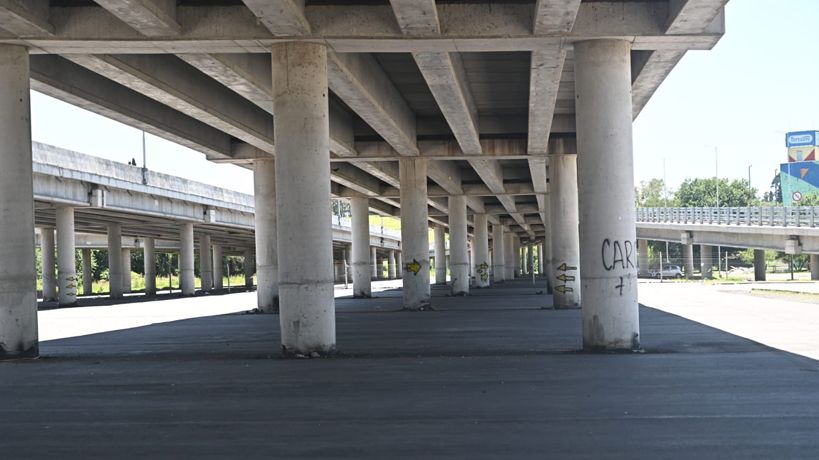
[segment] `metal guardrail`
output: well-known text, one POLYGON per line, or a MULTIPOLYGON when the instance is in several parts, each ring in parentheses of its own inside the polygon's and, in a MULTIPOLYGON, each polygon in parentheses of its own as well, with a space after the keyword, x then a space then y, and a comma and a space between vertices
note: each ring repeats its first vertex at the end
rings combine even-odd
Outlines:
POLYGON ((648 208, 636 208, 636 222, 653 223, 704 224, 772 227, 805 227, 812 228, 819 227, 819 207, 809 206, 799 206, 791 207, 772 206, 768 207, 670 207, 648 208))

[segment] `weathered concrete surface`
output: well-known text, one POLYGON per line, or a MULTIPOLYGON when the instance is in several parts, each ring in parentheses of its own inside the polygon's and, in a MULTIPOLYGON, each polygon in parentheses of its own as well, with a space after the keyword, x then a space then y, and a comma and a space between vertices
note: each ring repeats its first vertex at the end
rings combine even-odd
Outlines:
MULTIPOLYGON (((436 312, 401 312, 400 292, 387 292, 385 298, 337 300, 340 358, 305 361, 276 359, 279 341, 274 318, 266 315, 212 316, 42 343, 43 360, 0 366, 4 390, 0 398, 0 425, 4 457, 35 458, 110 456, 125 458, 166 455, 176 458, 218 458, 242 454, 244 458, 295 457, 378 458, 543 458, 545 452, 555 458, 647 458, 661 451, 663 458, 811 458, 819 447, 819 367, 818 362, 784 353, 653 309, 642 309, 643 345, 649 353, 612 355, 566 353, 581 348, 578 310, 551 311, 538 308, 550 299, 520 280, 495 289, 474 291, 470 298, 436 297, 436 312)), ((206 300, 219 299, 219 305, 256 306, 253 294, 161 302, 161 314, 171 314, 173 301, 193 310, 206 300)), ((45 335, 55 314, 65 314, 82 308, 41 312, 45 335)), ((118 305, 102 316, 128 316, 118 305)), ((207 315, 220 312, 209 303, 201 306, 207 315)))

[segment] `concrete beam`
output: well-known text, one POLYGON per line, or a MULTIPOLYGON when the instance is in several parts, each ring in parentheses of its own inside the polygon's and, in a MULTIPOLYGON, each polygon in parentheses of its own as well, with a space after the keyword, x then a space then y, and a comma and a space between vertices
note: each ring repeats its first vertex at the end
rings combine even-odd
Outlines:
POLYGON ((401 155, 410 156, 419 155, 416 143, 415 116, 401 95, 372 56, 365 54, 339 54, 328 54, 328 80, 330 89, 367 123, 401 155))
POLYGON ((555 106, 567 51, 559 46, 549 51, 543 50, 533 52, 531 56, 530 71, 528 141, 528 154, 544 154, 549 153, 549 138, 554 117, 555 106))
POLYGON ((728 0, 670 0, 669 5, 668 26, 667 24, 666 34, 676 34, 703 33, 722 12, 728 0))
POLYGON ((23 37, 54 36, 54 27, 49 21, 49 0, 0 0, 0 27, 6 30, 16 36, 23 37))
POLYGON ((576 17, 581 4, 581 0, 537 0, 535 8, 533 30, 535 34, 542 34, 558 32, 570 32, 573 28, 576 17))
POLYGON ((125 23, 142 34, 149 37, 160 37, 175 36, 180 33, 181 27, 176 20, 176 0, 95 0, 96 3, 125 23))
MULTIPOLYGON (((681 34, 670 37, 665 34, 669 8, 665 2, 604 2, 581 2, 573 30, 565 38, 554 34, 532 35, 533 9, 527 2, 453 3, 439 6, 438 16, 444 32, 439 38, 405 36, 397 23, 391 6, 375 2, 352 6, 318 2, 305 7, 305 16, 311 27, 310 35, 291 35, 288 40, 321 40, 338 53, 397 52, 466 52, 527 51, 550 48, 565 41, 571 42, 601 38, 631 40, 635 49, 710 49, 721 36, 720 30, 709 30, 702 34, 681 34)), ((178 36, 139 41, 142 36, 105 10, 94 7, 52 6, 50 20, 56 32, 54 39, 39 37, 19 39, 20 35, 6 36, 7 41, 24 43, 42 51, 61 54, 122 53, 225 53, 268 52, 276 38, 245 5, 202 5, 182 4, 177 9, 177 20, 182 30, 178 36)))
POLYGON ((297 36, 310 34, 311 30, 310 25, 304 14, 304 0, 242 0, 245 4, 259 20, 273 35, 280 36, 297 36))
POLYGON ((670 50, 658 50, 656 51, 644 51, 633 53, 632 70, 632 89, 633 119, 637 117, 657 89, 684 55, 686 51, 670 50))
POLYGON ((390 0, 390 3, 395 13, 396 18, 403 33, 410 36, 428 36, 440 34, 439 20, 435 0, 390 0))
POLYGON ((428 176, 451 195, 459 195, 463 194, 463 190, 461 186, 461 172, 455 164, 451 162, 439 161, 430 161, 428 164, 428 176))
POLYGON ((273 154, 273 119, 269 114, 254 106, 230 90, 174 56, 150 55, 69 55, 69 59, 78 64, 199 120, 261 149, 273 154))

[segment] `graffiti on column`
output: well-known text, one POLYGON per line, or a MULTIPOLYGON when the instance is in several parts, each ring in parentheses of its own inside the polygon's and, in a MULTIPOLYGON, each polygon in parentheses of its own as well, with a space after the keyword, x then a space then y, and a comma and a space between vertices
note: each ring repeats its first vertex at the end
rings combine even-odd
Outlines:
POLYGON ((485 262, 484 262, 477 266, 477 272, 479 276, 482 281, 487 281, 489 277, 489 275, 488 271, 489 265, 485 262))
POLYGON ((417 275, 420 271, 422 267, 420 263, 415 259, 413 259, 412 262, 407 263, 405 266, 406 271, 413 273, 413 275, 417 275))
POLYGON ((74 276, 68 276, 64 279, 66 280, 65 288, 67 292, 66 293, 70 296, 76 296, 77 283, 78 279, 74 276))
MULTIPOLYGON (((629 271, 625 276, 630 282, 631 276, 631 269, 637 269, 633 259, 636 245, 633 241, 626 240, 622 242, 618 240, 611 240, 607 238, 603 240, 601 247, 601 260, 603 267, 606 271, 623 270, 629 271)), ((623 296, 623 288, 627 286, 624 282, 624 277, 618 275, 619 283, 615 284, 614 289, 617 290, 619 295, 623 296)))
POLYGON ((555 278, 559 281, 563 283, 562 285, 555 285, 554 290, 562 294, 569 293, 573 292, 573 287, 568 286, 568 283, 575 281, 576 277, 572 275, 569 275, 565 272, 574 271, 578 270, 576 266, 570 266, 564 262, 557 267, 557 271, 562 272, 555 278))

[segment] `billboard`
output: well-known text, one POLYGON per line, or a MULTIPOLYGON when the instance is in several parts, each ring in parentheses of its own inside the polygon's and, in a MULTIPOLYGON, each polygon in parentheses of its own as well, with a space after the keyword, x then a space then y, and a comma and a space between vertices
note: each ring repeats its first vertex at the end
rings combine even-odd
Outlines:
POLYGON ((817 161, 816 152, 819 148, 819 147, 811 146, 804 146, 800 147, 792 147, 788 149, 788 162, 794 162, 817 161))
POLYGON ((783 204, 786 206, 794 206, 799 205, 801 200, 808 195, 815 195, 819 196, 819 162, 813 161, 808 161, 804 162, 794 162, 784 163, 780 165, 780 183, 782 192, 783 204))
POLYGON ((819 139, 819 132, 812 130, 810 131, 799 131, 786 133, 786 146, 789 148, 794 147, 817 146, 819 145, 817 142, 819 139))

